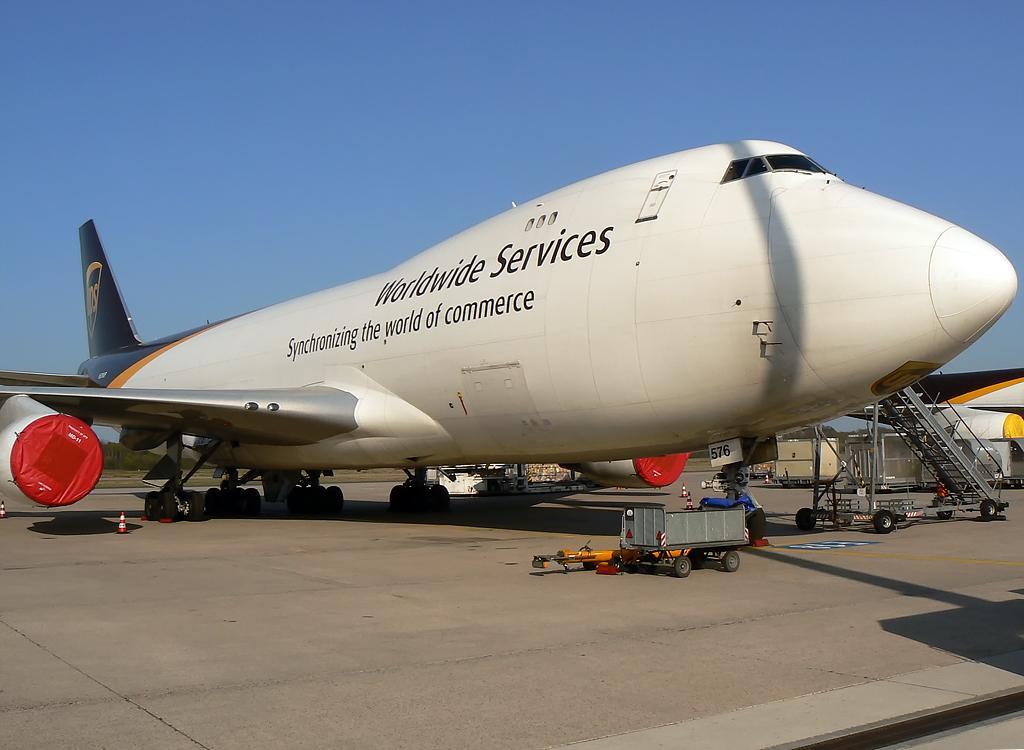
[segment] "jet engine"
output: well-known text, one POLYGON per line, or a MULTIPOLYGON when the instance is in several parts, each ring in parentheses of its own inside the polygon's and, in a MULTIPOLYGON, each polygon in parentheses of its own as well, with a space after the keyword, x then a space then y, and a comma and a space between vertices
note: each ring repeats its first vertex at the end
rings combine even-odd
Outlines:
POLYGON ((70 505, 90 493, 97 483, 103 468, 103 454, 101 442, 89 425, 73 416, 58 413, 25 395, 8 398, 0 408, 0 495, 13 504, 26 498, 40 505, 54 507, 70 505))
POLYGON ((1015 413, 994 412, 962 407, 955 410, 947 409, 945 415, 948 420, 957 426, 957 436, 962 439, 969 439, 973 436, 982 439, 989 440, 1007 438, 1024 438, 1024 418, 1015 413))
POLYGON ((598 462, 588 462, 565 466, 578 472, 595 482, 608 487, 635 488, 658 488, 668 486, 677 480, 684 469, 690 454, 682 453, 654 457, 598 462))

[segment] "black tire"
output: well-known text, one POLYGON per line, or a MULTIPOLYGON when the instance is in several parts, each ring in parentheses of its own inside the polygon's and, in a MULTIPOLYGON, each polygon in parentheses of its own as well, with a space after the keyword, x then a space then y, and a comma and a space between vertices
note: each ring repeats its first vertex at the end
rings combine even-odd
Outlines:
POLYGON ((222 495, 225 514, 232 515, 244 515, 246 511, 246 490, 238 487, 232 490, 224 491, 222 495))
POLYGON ((752 543, 759 539, 763 539, 766 533, 767 521, 765 513, 762 508, 759 508, 746 515, 746 523, 750 542, 752 543))
POLYGON ((296 486, 290 491, 286 502, 289 513, 295 515, 306 513, 308 508, 307 495, 306 488, 301 486, 296 486))
POLYGON ((148 520, 158 520, 160 516, 160 506, 158 500, 158 492, 152 491, 146 494, 144 502, 144 513, 148 520))
POLYGON ((389 509, 394 512, 408 512, 410 503, 410 490, 404 485, 397 485, 392 488, 389 498, 389 509))
POLYGON ((158 499, 159 507, 159 513, 157 518, 161 520, 169 519, 174 520, 179 520, 179 515, 177 499, 172 492, 161 492, 158 499))
POLYGON ((336 485, 332 485, 326 488, 326 499, 328 512, 338 514, 342 513, 344 505, 344 495, 342 489, 336 485))
POLYGON ((798 510, 795 517, 795 521, 798 528, 803 531, 809 531, 815 528, 817 519, 812 509, 806 507, 798 510))
POLYGON ((244 504, 244 514, 250 516, 259 516, 261 511, 262 499, 258 490, 254 488, 247 488, 241 492, 242 497, 244 504))
POLYGON ((206 514, 210 516, 222 514, 222 505, 223 491, 219 488, 215 487, 207 490, 205 494, 204 503, 206 514))
POLYGON ((949 510, 945 511, 938 511, 936 515, 938 519, 947 520, 953 517, 953 511, 949 510))
POLYGON ((980 518, 984 521, 991 521, 998 515, 999 509, 995 502, 989 499, 985 499, 980 503, 979 510, 980 518))
POLYGON ((686 554, 682 554, 674 559, 672 570, 673 575, 678 578, 684 578, 688 577, 692 569, 692 564, 690 559, 686 554))
POLYGON ((206 516, 205 509, 205 494, 195 491, 191 491, 187 493, 188 501, 188 507, 185 518, 189 521, 193 522, 205 520, 206 516))
POLYGON ((880 534, 890 534, 896 527, 896 520, 894 515, 890 511, 882 509, 876 512, 873 517, 872 521, 875 531, 880 534))
POLYGON ((449 511, 451 506, 450 495, 446 487, 440 484, 433 484, 427 490, 427 497, 430 509, 434 511, 442 512, 449 511))
POLYGON ((597 567, 597 562, 583 562, 582 565, 583 569, 587 571, 596 571, 597 567))
POLYGON ((740 565, 740 554, 735 550, 729 550, 722 555, 721 561, 721 565, 723 572, 732 573, 737 571, 740 565))

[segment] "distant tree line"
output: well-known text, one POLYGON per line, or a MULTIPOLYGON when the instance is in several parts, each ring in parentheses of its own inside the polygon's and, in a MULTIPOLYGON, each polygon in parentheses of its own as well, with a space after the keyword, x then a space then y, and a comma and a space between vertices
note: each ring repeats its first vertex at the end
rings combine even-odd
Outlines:
POLYGON ((147 471, 155 465, 161 456, 145 451, 132 451, 119 443, 113 442, 105 442, 103 448, 105 469, 111 470, 147 471))

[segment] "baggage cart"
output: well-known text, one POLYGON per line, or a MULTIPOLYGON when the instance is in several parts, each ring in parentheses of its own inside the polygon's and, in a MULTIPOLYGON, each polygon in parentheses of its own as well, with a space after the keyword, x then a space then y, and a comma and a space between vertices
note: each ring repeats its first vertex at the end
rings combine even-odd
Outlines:
POLYGON ((736 572, 740 561, 737 549, 749 543, 746 527, 745 508, 741 506, 725 509, 706 509, 670 512, 660 507, 641 506, 627 508, 623 511, 619 549, 595 550, 587 546, 577 550, 562 550, 552 555, 534 555, 533 567, 543 569, 552 564, 560 565, 566 572, 578 564, 584 569, 610 573, 627 572, 667 572, 679 578, 686 578, 694 567, 702 567, 710 561, 716 561, 724 572, 736 572))

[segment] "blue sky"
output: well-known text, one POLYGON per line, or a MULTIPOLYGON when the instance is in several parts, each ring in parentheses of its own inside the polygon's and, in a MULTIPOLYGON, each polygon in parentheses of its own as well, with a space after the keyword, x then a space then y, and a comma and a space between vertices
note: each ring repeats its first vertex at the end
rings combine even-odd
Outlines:
MULTIPOLYGON (((151 338, 374 273, 519 201, 600 171, 658 154, 724 140, 767 137, 796 145, 852 182, 954 220, 997 245, 1024 270, 1024 207, 1016 148, 1024 115, 1022 3, 476 3, 7 3, 0 23, 0 151, 1 369, 73 371, 86 354, 76 227, 94 217, 141 333, 151 338)), ((1019 344, 1020 302, 949 370, 1024 366, 1019 344)))

